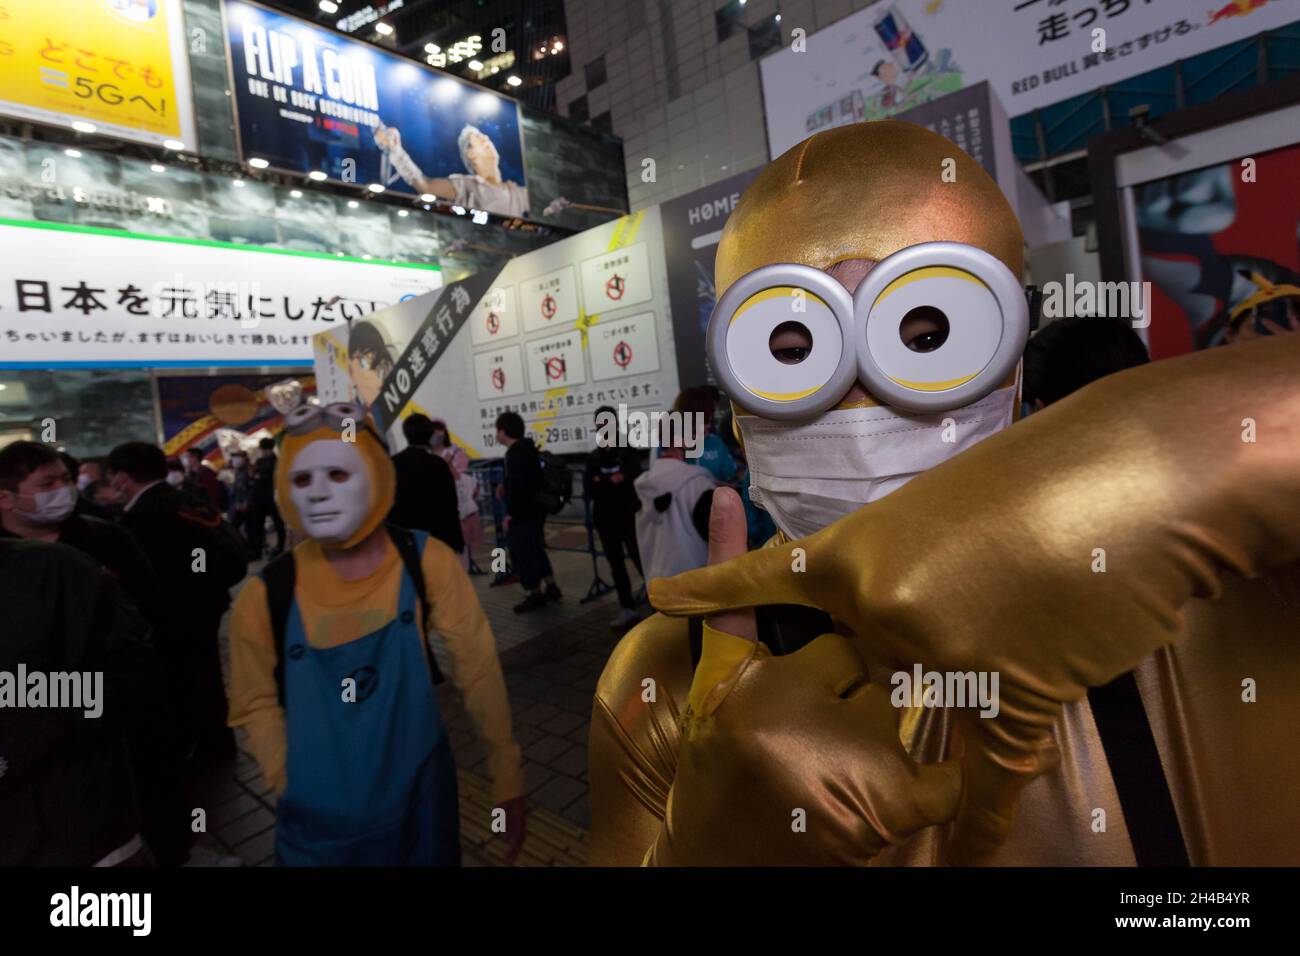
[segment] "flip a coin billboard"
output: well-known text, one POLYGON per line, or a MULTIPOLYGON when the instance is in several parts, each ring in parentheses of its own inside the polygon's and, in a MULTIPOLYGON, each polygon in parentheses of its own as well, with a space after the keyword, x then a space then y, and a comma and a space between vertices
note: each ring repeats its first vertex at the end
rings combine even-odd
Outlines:
POLYGON ((518 107, 514 100, 425 67, 413 61, 244 0, 226 0, 223 6, 239 144, 243 158, 263 158, 274 168, 300 174, 318 171, 335 181, 357 185, 375 184, 410 196, 431 192, 464 206, 510 216, 524 216, 529 208, 518 107))

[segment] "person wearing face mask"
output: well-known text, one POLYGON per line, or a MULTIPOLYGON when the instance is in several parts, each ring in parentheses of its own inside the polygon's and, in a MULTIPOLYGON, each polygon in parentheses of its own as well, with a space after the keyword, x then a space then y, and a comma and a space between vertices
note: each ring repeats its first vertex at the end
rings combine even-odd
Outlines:
POLYGON ((188 494, 194 495, 198 489, 187 483, 184 467, 179 459, 167 459, 167 474, 165 479, 168 485, 176 489, 181 490, 188 494))
POLYGON ((341 403, 323 407, 305 404, 286 416, 274 489, 284 519, 307 539, 266 567, 240 591, 231 621, 231 725, 246 729, 248 746, 277 795, 276 853, 279 865, 458 865, 460 858, 456 774, 449 735, 434 686, 441 673, 428 645, 435 631, 449 657, 452 678, 489 753, 496 807, 504 810, 508 862, 523 845, 525 818, 519 748, 513 738, 505 686, 490 626, 455 552, 431 535, 385 525, 396 489, 393 462, 360 406, 341 403))
POLYGON ((0 449, 0 534, 18 538, 65 543, 89 555, 113 575, 122 589, 153 625, 157 619, 157 580, 146 556, 129 532, 105 520, 77 513, 78 494, 66 465, 52 448, 35 442, 19 441, 0 449))
POLYGON ((1289 795, 1300 765, 1286 730, 1298 718, 1294 694, 1241 707, 1237 675, 1265 674, 1277 686, 1294 686, 1300 672, 1294 641, 1300 603, 1300 527, 1294 418, 1296 343, 1236 356, 1204 352, 1107 376, 1017 425, 1017 361, 1029 329, 1019 279, 1022 240, 1016 219, 990 178, 954 144, 912 124, 884 120, 819 132, 772 163, 749 187, 724 228, 717 261, 718 304, 707 332, 711 363, 731 398, 753 475, 753 493, 782 532, 768 547, 746 554, 736 497, 719 490, 710 520, 710 567, 649 584, 656 615, 623 640, 601 676, 594 703, 591 744, 592 862, 675 864, 1149 864, 1296 863, 1300 814, 1289 795), (903 667, 1002 676, 990 713, 889 692, 903 667), (1241 419, 1258 413, 1281 440, 1266 457, 1242 452, 1241 419), (638 706, 644 675, 655 675, 658 699, 638 706), (790 827, 791 807, 806 810, 806 829, 790 827), (1242 814, 1241 792, 1259 797, 1242 814))
MULTIPOLYGON (((1023 241, 1017 220, 996 185, 977 163, 942 137, 907 123, 884 121, 820 132, 775 161, 747 188, 722 234, 715 269, 719 299, 706 334, 711 368, 733 405, 733 425, 747 460, 750 500, 770 516, 778 530, 769 548, 812 534, 1011 424, 1018 404, 1018 361, 1029 327, 1020 279, 1023 241), (957 165, 957 183, 943 183, 936 171, 949 156, 957 165), (868 309, 883 319, 869 334, 861 317, 868 309)), ((696 625, 655 615, 627 634, 608 662, 595 695, 589 760, 592 791, 592 862, 639 864, 658 836, 673 775, 661 757, 677 752, 679 723, 659 711, 684 712, 697 660, 706 677, 725 672, 726 659, 702 658, 702 633, 696 625), (629 705, 633 673, 657 673, 659 704, 629 705)), ((773 653, 792 653, 832 622, 806 608, 775 608, 759 613, 759 637, 773 653)), ((710 560, 722 541, 745 550, 746 528, 739 496, 722 487, 714 496, 710 535, 710 560)), ((736 648, 711 639, 709 650, 736 648)))
MULTIPOLYGON (((68 467, 55 451, 35 442, 14 442, 0 451, 0 537, 63 543, 83 553, 109 573, 152 632, 152 645, 165 640, 166 621, 157 576, 132 533, 110 522, 74 511, 77 498, 68 467)), ((160 673, 154 673, 147 702, 143 693, 137 695, 148 718, 130 729, 131 754, 146 841, 159 865, 179 865, 186 860, 194 839, 180 776, 181 743, 173 732, 175 721, 166 715, 175 707, 174 695, 160 673)))

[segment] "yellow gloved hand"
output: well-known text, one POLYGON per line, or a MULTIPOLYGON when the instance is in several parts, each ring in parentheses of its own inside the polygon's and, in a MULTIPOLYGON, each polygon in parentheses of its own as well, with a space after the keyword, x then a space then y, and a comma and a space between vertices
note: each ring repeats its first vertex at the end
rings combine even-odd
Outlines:
POLYGON ((708 688, 692 688, 691 703, 682 718, 683 734, 664 827, 645 860, 652 865, 734 866, 779 865, 864 865, 888 843, 898 843, 923 827, 950 820, 956 811, 962 782, 957 764, 916 765, 898 739, 898 711, 890 704, 888 691, 867 681, 866 671, 849 641, 838 635, 823 635, 793 654, 771 657, 762 645, 705 628, 703 656, 737 659, 728 676, 708 688))
MULTIPOLYGON (((1051 725, 1064 704, 1119 675, 1180 634, 1180 609, 1190 598, 1216 595, 1225 569, 1249 575, 1300 559, 1300 336, 1285 336, 1188 355, 1110 376, 917 477, 899 490, 789 547, 755 551, 720 565, 649 583, 652 604, 669 615, 698 615, 770 603, 804 604, 826 610, 893 667, 1000 673, 1000 714, 989 720, 963 710, 963 792, 950 857, 956 863, 977 862, 1009 834, 1023 784, 1052 765, 1051 725), (804 548, 805 562, 792 561, 792 548, 804 548)), ((820 739, 812 734, 789 745, 816 750, 820 739)), ((821 754, 829 769, 838 753, 821 754)))

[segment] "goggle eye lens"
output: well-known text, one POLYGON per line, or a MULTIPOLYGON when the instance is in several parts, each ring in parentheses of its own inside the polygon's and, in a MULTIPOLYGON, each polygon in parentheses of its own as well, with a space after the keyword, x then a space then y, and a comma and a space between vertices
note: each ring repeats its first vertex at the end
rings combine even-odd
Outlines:
POLYGON ((923 353, 934 352, 947 342, 951 329, 947 316, 942 310, 934 306, 922 305, 909 310, 902 318, 899 328, 900 339, 910 351, 923 353))

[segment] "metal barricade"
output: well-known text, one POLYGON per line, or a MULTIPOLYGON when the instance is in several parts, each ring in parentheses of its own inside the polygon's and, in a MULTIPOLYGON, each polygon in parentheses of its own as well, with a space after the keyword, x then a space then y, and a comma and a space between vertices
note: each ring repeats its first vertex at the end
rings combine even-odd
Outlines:
MULTIPOLYGON (((555 546, 547 545, 548 550, 590 554, 592 563, 592 581, 580 603, 587 603, 613 590, 613 585, 603 579, 599 571, 599 559, 605 556, 598 546, 593 521, 591 501, 583 492, 582 465, 566 462, 570 477, 572 492, 570 500, 559 513, 548 517, 547 522, 552 528, 556 525, 585 528, 586 547, 555 546)), ((508 561, 509 552, 504 525, 505 503, 496 496, 496 489, 504 480, 504 463, 502 459, 478 460, 471 464, 471 470, 480 485, 478 499, 481 519, 486 529, 489 519, 494 532, 496 547, 493 554, 506 557, 505 570, 496 570, 492 587, 508 583, 515 579, 508 561)), ((471 573, 487 573, 472 563, 471 573)))

